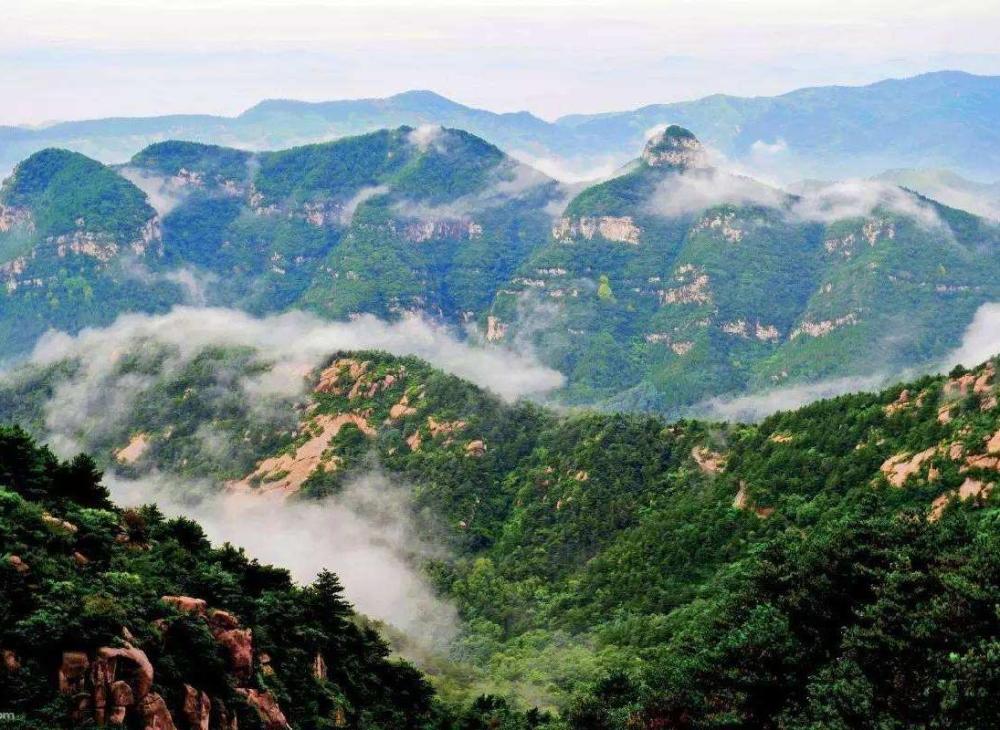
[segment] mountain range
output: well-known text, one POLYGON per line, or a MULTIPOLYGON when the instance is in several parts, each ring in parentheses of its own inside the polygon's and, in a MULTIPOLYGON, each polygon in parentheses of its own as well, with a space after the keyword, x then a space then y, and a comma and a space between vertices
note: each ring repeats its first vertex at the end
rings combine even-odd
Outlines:
POLYGON ((410 91, 387 98, 322 102, 266 100, 235 117, 184 115, 142 118, 117 118, 63 122, 40 128, 0 127, 0 171, 11 169, 20 160, 47 146, 75 150, 106 163, 122 163, 152 142, 179 139, 258 150, 318 142, 388 128, 434 124, 463 129, 492 142, 509 154, 584 176, 629 160, 652 127, 674 123, 689 128, 718 153, 770 176, 788 180, 804 177, 867 177, 892 168, 940 167, 988 182, 1000 178, 997 129, 992 121, 1000 115, 1000 77, 978 76, 956 71, 943 71, 863 86, 806 88, 778 96, 748 98, 716 95, 693 101, 651 105, 628 111, 568 116, 549 122, 526 112, 500 114, 465 106, 428 91, 410 91))
POLYGON ((72 333, 88 326, 105 326, 124 312, 162 312, 179 303, 235 307, 257 315, 302 308, 333 320, 371 314, 390 320, 416 312, 450 324, 498 346, 530 350, 568 377, 563 402, 674 412, 707 398, 831 378, 884 373, 907 367, 934 367, 958 345, 977 308, 1000 297, 1000 231, 994 223, 883 182, 817 184, 795 195, 716 167, 712 156, 692 133, 676 125, 657 132, 621 174, 603 183, 570 189, 467 132, 427 126, 400 128, 264 154, 189 142, 157 142, 114 169, 72 151, 44 150, 22 162, 0 190, 0 271, 5 287, 0 318, 4 357, 23 356, 50 327, 72 333))

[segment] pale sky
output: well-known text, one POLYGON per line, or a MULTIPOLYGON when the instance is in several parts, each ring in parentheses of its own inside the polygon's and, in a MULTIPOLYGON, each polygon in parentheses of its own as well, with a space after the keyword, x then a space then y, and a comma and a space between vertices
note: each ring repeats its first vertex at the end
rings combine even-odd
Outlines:
POLYGON ((0 125, 105 116, 198 112, 233 115, 264 98, 332 99, 380 96, 415 88, 431 89, 463 103, 499 111, 529 110, 548 119, 567 113, 615 110, 724 92, 743 95, 774 94, 807 85, 866 82, 949 67, 1000 75, 1000 3, 995 0, 932 2, 917 0, 714 0, 690 1, 448 0, 343 2, 317 0, 0 0, 0 125))

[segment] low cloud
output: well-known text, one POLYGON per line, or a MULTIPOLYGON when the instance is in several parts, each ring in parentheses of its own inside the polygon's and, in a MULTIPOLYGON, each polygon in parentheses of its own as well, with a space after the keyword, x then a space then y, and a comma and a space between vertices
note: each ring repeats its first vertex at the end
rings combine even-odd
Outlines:
POLYGON ((423 648, 442 648, 454 637, 459 622, 453 605, 439 598, 420 573, 420 560, 443 557, 442 547, 428 543, 416 528, 409 490, 376 471, 349 481, 340 494, 321 500, 286 500, 275 494, 215 493, 210 484, 179 483, 176 477, 156 472, 137 480, 110 473, 104 478, 116 502, 126 507, 155 502, 167 516, 185 516, 199 521, 214 544, 228 542, 245 548, 250 556, 288 569, 296 581, 309 583, 325 568, 338 574, 345 588, 345 594, 360 612, 395 626, 423 648))
POLYGON ((827 223, 848 218, 870 217, 879 209, 885 209, 897 214, 912 218, 928 230, 945 226, 932 207, 922 201, 913 194, 894 185, 868 180, 850 180, 817 186, 798 198, 790 208, 790 216, 797 220, 827 223))
POLYGON ((948 369, 959 364, 972 367, 1000 354, 1000 303, 988 303, 980 306, 966 330, 961 343, 945 360, 944 368, 948 369))
POLYGON ((847 377, 806 384, 777 388, 764 392, 730 398, 718 397, 707 400, 692 407, 691 414, 706 419, 745 422, 756 422, 776 412, 796 409, 818 400, 835 397, 849 393, 874 390, 886 384, 888 380, 887 376, 881 374, 861 377, 847 377))
POLYGON ((149 203, 161 218, 165 216, 182 203, 189 193, 189 189, 182 183, 176 182, 171 178, 156 175, 147 171, 132 167, 123 167, 118 170, 120 175, 134 184, 145 194, 149 203))
POLYGON ((407 135, 407 140, 421 151, 425 152, 433 147, 436 151, 443 151, 446 132, 442 126, 438 124, 425 124, 414 129, 407 135))
POLYGON ((534 156, 525 152, 513 152, 512 156, 529 166, 551 178, 564 183, 582 183, 595 184, 611 178, 620 173, 623 166, 620 160, 611 156, 597 159, 574 160, 576 159, 549 156, 543 157, 534 156))
POLYGON ((691 171, 683 174, 668 176, 658 184, 646 204, 646 212, 666 217, 675 217, 699 213, 714 206, 726 204, 745 206, 752 205, 779 207, 784 205, 788 196, 782 192, 750 178, 713 169, 691 171))
POLYGON ((449 220, 469 218, 483 211, 504 206, 515 201, 538 195, 551 202, 567 198, 562 188, 551 178, 536 169, 509 158, 497 165, 489 174, 481 189, 442 204, 429 205, 419 201, 403 200, 393 203, 393 212, 400 216, 422 220, 449 220))
POLYGON ((385 185, 376 185, 378 186, 363 187, 346 203, 340 213, 340 221, 342 225, 348 225, 352 222, 355 212, 360 205, 374 197, 385 194, 389 191, 389 187, 385 185))
POLYGON ((143 392, 160 379, 179 373, 210 347, 248 348, 259 367, 231 371, 222 366, 216 374, 220 397, 245 398, 268 415, 275 402, 281 403, 305 393, 304 377, 334 351, 368 349, 420 356, 435 366, 485 387, 507 400, 544 393, 564 384, 564 376, 525 354, 504 350, 479 348, 457 339, 450 330, 413 314, 390 324, 368 314, 348 322, 330 322, 300 311, 259 318, 234 309, 179 307, 164 315, 123 314, 108 328, 89 328, 74 336, 52 331, 41 338, 33 352, 30 363, 43 367, 66 361, 77 362, 76 370, 58 384, 47 408, 46 423, 53 446, 66 456, 88 447, 94 440, 113 432, 143 392))

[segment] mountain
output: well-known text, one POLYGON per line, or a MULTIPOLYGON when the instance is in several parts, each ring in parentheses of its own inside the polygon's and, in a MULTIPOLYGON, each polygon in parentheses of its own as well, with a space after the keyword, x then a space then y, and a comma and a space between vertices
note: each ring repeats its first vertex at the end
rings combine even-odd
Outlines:
POLYGON ((511 276, 549 228, 549 209, 565 195, 558 184, 469 133, 437 127, 401 128, 265 154, 186 142, 162 142, 146 148, 116 171, 76 153, 45 149, 22 162, 0 192, 0 272, 7 285, 0 320, 6 357, 25 352, 49 326, 76 333, 82 326, 107 324, 121 311, 154 311, 184 301, 235 306, 258 313, 304 307, 335 318, 366 312, 389 316, 417 309, 457 322, 485 311, 499 285, 511 276))
POLYGON ((526 112, 499 114, 458 104, 428 91, 412 91, 385 98, 326 102, 267 100, 235 117, 184 115, 132 119, 118 118, 59 123, 39 129, 0 127, 0 171, 11 169, 17 161, 45 147, 66 147, 108 163, 122 163, 148 144, 173 138, 250 149, 272 149, 360 134, 383 128, 432 124, 464 129, 524 158, 555 158, 578 173, 629 159, 652 127, 675 122, 694 131, 703 141, 730 158, 782 179, 871 176, 891 167, 943 167, 974 178, 995 179, 1000 176, 997 133, 993 121, 1000 112, 1000 77, 977 76, 955 71, 944 71, 857 87, 821 87, 801 89, 780 96, 750 98, 716 95, 693 101, 649 105, 632 111, 569 116, 550 123, 526 112))
POLYGON ((108 325, 118 313, 132 310, 159 311, 178 299, 167 282, 147 283, 138 275, 132 275, 132 267, 154 259, 163 252, 159 220, 141 191, 105 166, 78 153, 61 150, 44 150, 25 160, 0 188, 0 277, 4 285, 0 315, 0 358, 28 350, 42 333, 51 327, 74 332, 87 325, 108 325))
POLYGON ((690 131, 673 125, 652 138, 627 173, 579 192, 553 226, 546 244, 537 248, 498 295, 488 318, 488 340, 530 340, 543 360, 568 376, 567 401, 585 404, 609 398, 616 407, 673 410, 728 391, 761 390, 779 385, 931 365, 956 348, 977 307, 998 298, 1000 229, 988 222, 887 184, 845 183, 822 186, 798 197, 713 167, 707 152, 690 131))
POLYGON ((999 141, 993 120, 1000 111, 1000 77, 985 77, 954 71, 941 71, 908 78, 887 80, 860 87, 831 86, 802 89, 778 96, 748 98, 717 95, 694 101, 655 105, 627 112, 567 117, 557 121, 580 138, 603 139, 604 148, 622 156, 640 144, 645 131, 664 123, 673 123, 692 129, 708 144, 731 159, 749 162, 753 168, 789 179, 796 177, 861 177, 898 167, 943 167, 976 178, 996 179, 1000 164, 999 141))
MULTIPOLYGON (((441 593, 456 603, 464 625, 450 656, 468 668, 453 681, 540 698, 562 710, 557 726, 577 729, 742 726, 851 726, 859 723, 857 697, 866 697, 865 720, 888 726, 988 727, 996 721, 996 709, 985 699, 996 686, 991 654, 999 635, 995 607, 1000 597, 996 493, 1000 439, 998 363, 818 403, 750 425, 679 421, 627 414, 558 413, 525 403, 510 404, 418 360, 371 352, 335 352, 310 375, 303 402, 286 408, 298 425, 258 444, 242 463, 206 461, 192 472, 185 420, 225 424, 215 413, 198 413, 223 381, 234 388, 231 369, 199 365, 186 375, 145 361, 146 387, 124 406, 125 419, 96 452, 98 461, 133 477, 170 473, 228 483, 230 494, 285 496, 289 504, 341 493, 355 477, 377 470, 407 485, 423 530, 446 548, 424 566, 441 593)), ((75 377, 71 363, 4 386, 0 416, 38 422, 39 414, 70 407, 72 402, 44 397, 75 377)), ((150 343, 136 342, 113 353, 120 375, 150 343)), ((245 363, 246 352, 206 349, 209 357, 245 363)), ((160 566, 154 554, 144 558, 142 571, 184 570, 183 565, 160 566)), ((55 514, 78 525, 96 513, 62 510, 55 514)), ((255 617, 251 601, 228 606, 240 616, 255 617)), ((233 440, 245 443, 246 424, 231 423, 233 440)), ((64 556, 82 543, 55 544, 64 556)), ((292 622, 302 613, 270 612, 292 622)))

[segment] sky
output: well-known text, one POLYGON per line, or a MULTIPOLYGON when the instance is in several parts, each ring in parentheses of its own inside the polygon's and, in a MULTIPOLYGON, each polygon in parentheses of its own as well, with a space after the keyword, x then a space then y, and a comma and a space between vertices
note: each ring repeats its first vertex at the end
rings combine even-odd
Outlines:
POLYGON ((365 2, 267 0, 0 0, 0 124, 41 124, 57 120, 195 112, 234 115, 264 98, 331 99, 383 96, 414 88, 431 89, 466 104, 499 111, 527 110, 550 120, 564 114, 616 110, 719 93, 769 95, 805 86, 835 83, 857 84, 945 68, 1000 75, 1000 2, 981 0, 926 2, 919 0, 741 0, 582 1, 576 0, 369 0, 365 2))

